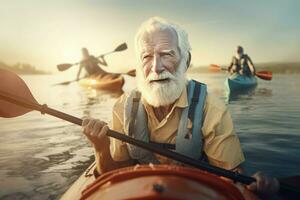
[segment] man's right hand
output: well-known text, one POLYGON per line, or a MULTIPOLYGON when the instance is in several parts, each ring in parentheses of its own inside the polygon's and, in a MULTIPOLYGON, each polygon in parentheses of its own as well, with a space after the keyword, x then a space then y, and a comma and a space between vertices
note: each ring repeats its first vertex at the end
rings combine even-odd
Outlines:
POLYGON ((83 132, 89 140, 93 145, 96 150, 101 150, 104 146, 105 144, 108 140, 108 136, 106 136, 106 134, 109 129, 109 128, 106 123, 100 120, 85 117, 84 119, 83 117, 82 128, 83 132))

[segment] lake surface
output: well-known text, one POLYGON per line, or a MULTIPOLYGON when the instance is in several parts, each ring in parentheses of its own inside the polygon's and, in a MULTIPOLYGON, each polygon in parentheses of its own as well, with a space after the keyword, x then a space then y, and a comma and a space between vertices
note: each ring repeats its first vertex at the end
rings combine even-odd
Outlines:
MULTIPOLYGON (((0 118, 0 199, 58 199, 63 193, 78 177, 88 166, 93 160, 93 150, 81 133, 81 127, 47 115, 42 115, 38 112, 31 112, 19 117, 8 119, 0 118)), ((300 174, 300 75, 286 75, 275 74, 272 81, 259 80, 258 87, 251 93, 228 98, 224 86, 225 74, 189 74, 190 77, 207 84, 210 92, 222 99, 228 105, 247 161, 245 165, 248 173, 252 173, 258 170, 262 171, 271 176, 278 177, 290 176, 300 174)), ((22 76, 40 104, 46 103, 50 107, 78 117, 91 116, 109 122, 113 105, 119 94, 110 94, 81 88, 75 83, 65 86, 53 86, 52 84, 65 80, 55 75, 41 75, 36 76, 22 76)), ((135 84, 134 79, 126 77, 125 91, 130 90, 135 84)))

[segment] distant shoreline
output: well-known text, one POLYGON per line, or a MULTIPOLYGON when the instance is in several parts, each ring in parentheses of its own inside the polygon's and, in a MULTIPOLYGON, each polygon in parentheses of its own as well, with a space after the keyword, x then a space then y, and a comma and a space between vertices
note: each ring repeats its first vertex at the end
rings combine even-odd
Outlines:
POLYGON ((43 75, 50 74, 52 73, 41 70, 37 69, 33 66, 29 64, 25 63, 19 63, 12 65, 8 65, 2 62, 0 62, 0 69, 3 69, 8 70, 21 75, 43 75))
MULTIPOLYGON (((254 63, 257 71, 272 71, 273 73, 288 74, 296 73, 300 73, 300 62, 266 62, 264 63, 254 63)), ((211 72, 208 65, 206 66, 200 65, 202 66, 193 66, 189 68, 188 72, 193 73, 211 73, 211 72)), ((227 65, 219 65, 222 67, 227 67, 227 65)))
MULTIPOLYGON (((271 71, 276 74, 276 73, 285 74, 300 73, 300 62, 267 62, 263 63, 254 63, 257 70, 258 71, 271 71)), ((12 65, 8 65, 3 62, 0 61, 0 69, 3 69, 11 71, 21 75, 44 75, 51 74, 51 72, 37 69, 33 66, 29 64, 23 63, 19 63, 12 65)), ((209 69, 209 65, 206 66, 202 65, 191 65, 188 70, 189 73, 212 73, 209 69)), ((227 67, 227 65, 219 65, 222 67, 227 67)))

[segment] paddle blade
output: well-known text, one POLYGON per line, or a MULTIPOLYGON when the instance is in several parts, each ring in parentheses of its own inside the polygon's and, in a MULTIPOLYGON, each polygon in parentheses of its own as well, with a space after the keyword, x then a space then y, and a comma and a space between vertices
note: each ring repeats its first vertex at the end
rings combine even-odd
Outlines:
POLYGON ((6 70, 0 69, 0 78, 1 82, 0 87, 0 117, 10 118, 22 115, 28 112, 32 111, 32 110, 9 102, 9 99, 15 98, 18 99, 22 99, 32 103, 37 103, 26 84, 19 76, 12 72, 6 70))
POLYGON ((270 71, 258 71, 260 72, 256 72, 255 75, 260 78, 264 80, 272 80, 272 72, 270 71))
POLYGON ((134 69, 129 71, 126 73, 126 74, 130 76, 135 77, 136 75, 136 70, 134 69))
POLYGON ((64 71, 68 69, 72 66, 74 65, 72 64, 64 63, 66 64, 61 64, 57 65, 57 69, 60 71, 64 71))
POLYGON ((218 72, 222 70, 223 69, 219 66, 214 64, 212 64, 209 66, 209 70, 212 72, 218 72))
POLYGON ((127 49, 127 45, 128 44, 124 43, 120 45, 113 51, 117 52, 118 51, 122 51, 127 49))

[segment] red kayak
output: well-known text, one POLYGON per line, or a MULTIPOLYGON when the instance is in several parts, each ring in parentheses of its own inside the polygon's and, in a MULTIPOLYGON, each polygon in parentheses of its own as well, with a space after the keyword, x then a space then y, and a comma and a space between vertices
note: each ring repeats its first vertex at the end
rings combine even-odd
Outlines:
POLYGON ((91 200, 102 200, 133 199, 137 200, 152 199, 162 199, 191 200, 200 199, 211 200, 215 199, 222 200, 258 200, 259 198, 254 194, 241 185, 232 184, 234 183, 226 179, 198 169, 166 165, 136 165, 138 166, 124 168, 108 172, 104 174, 96 179, 93 174, 94 166, 92 166, 77 180, 61 198, 63 200, 75 199, 82 200, 86 199, 91 200))

